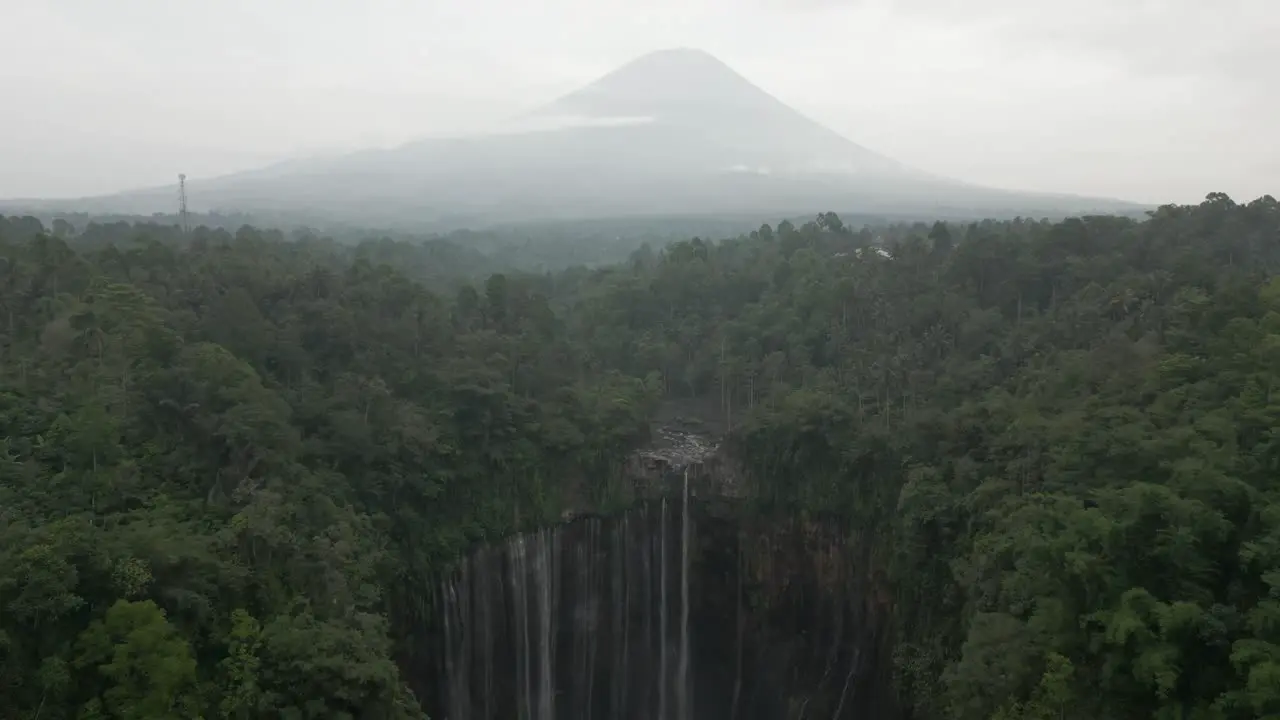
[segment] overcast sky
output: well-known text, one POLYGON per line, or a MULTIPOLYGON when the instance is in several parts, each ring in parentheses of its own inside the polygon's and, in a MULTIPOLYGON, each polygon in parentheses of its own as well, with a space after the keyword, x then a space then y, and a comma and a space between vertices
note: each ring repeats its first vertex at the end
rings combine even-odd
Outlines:
POLYGON ((1211 191, 1226 191, 1240 201, 1280 191, 1280 2, 1273 0, 574 0, 0 0, 0 197, 74 196, 170 182, 179 171, 203 177, 306 154, 381 145, 488 124, 572 90, 640 54, 669 47, 696 47, 710 52, 780 99, 861 144, 925 170, 1001 187, 1112 196, 1149 202, 1195 202, 1211 191))

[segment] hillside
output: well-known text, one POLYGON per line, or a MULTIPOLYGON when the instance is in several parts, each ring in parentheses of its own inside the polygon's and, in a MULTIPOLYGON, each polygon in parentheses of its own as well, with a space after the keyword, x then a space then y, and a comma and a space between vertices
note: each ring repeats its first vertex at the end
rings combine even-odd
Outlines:
MULTIPOLYGON (((832 214, 715 243, 692 239, 599 271, 489 277, 447 292, 411 258, 432 248, 391 242, 367 252, 245 228, 157 238, 154 226, 51 237, 34 220, 0 217, 0 718, 298 717, 505 720, 516 713, 453 712, 441 703, 440 660, 495 670, 472 685, 498 709, 539 699, 538 718, 568 717, 560 691, 579 692, 592 616, 627 622, 616 606, 568 605, 582 587, 634 581, 645 567, 654 624, 685 602, 672 554, 651 550, 677 543, 666 504, 621 534, 594 534, 598 549, 630 548, 632 563, 601 567, 560 551, 547 530, 583 499, 606 508, 625 489, 617 470, 648 437, 662 400, 710 409, 744 475, 753 522, 722 515, 689 535, 720 553, 714 568, 737 567, 742 539, 771 540, 759 526, 812 528, 820 516, 854 532, 855 553, 785 553, 753 541, 755 557, 816 576, 868 576, 834 600, 861 606, 868 595, 893 631, 863 643, 848 623, 792 632, 825 599, 799 591, 765 597, 724 582, 714 586, 725 636, 785 638, 772 657, 863 658, 910 713, 865 715, 841 690, 812 699, 803 683, 827 673, 779 667, 791 687, 746 686, 837 720, 1084 720, 1138 718, 1249 720, 1280 715, 1280 450, 1275 429, 1280 423, 1280 204, 1269 196, 1241 205, 1217 193, 1198 206, 1164 206, 1143 222, 1106 217, 898 227, 882 254, 832 214), (458 596, 444 591, 468 548, 512 537, 510 568, 479 558, 495 609, 521 573, 543 594, 536 629, 511 657, 481 657, 500 646, 454 639, 454 656, 428 640, 458 596), (584 569, 553 594, 561 609, 553 623, 547 565, 584 569)), ((673 653, 637 654, 625 678, 670 677, 673 653)), ((591 696, 635 711, 657 696, 646 684, 622 700, 602 681, 591 696)), ((778 718, 745 696, 742 714, 724 702, 691 717, 778 718)), ((733 658, 693 654, 693 673, 734 668, 733 658)), ((501 609, 461 619, 500 628, 501 609)), ((695 652, 708 629, 698 620, 688 626, 695 652)), ((727 686, 693 682, 695 701, 727 686)), ((692 567, 694 585, 726 576, 692 567)), ((655 717, 640 711, 593 717, 655 717)))

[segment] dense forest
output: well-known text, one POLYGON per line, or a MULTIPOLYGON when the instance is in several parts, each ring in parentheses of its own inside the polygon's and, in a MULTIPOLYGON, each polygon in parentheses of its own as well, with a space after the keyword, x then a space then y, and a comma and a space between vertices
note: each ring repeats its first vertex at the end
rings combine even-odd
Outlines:
POLYGON ((1144 220, 1103 217, 850 228, 832 213, 718 242, 695 239, 640 249, 616 265, 531 274, 495 273, 458 245, 381 240, 357 244, 243 228, 237 232, 123 224, 49 227, 27 217, 0 220, 0 718, 422 718, 400 669, 397 626, 421 612, 429 580, 472 543, 555 521, 571 503, 606 503, 619 462, 648 438, 650 419, 664 399, 710 400, 749 476, 752 502, 776 511, 833 516, 868 532, 893 597, 896 688, 914 717, 932 720, 1227 720, 1280 717, 1280 487, 1280 296, 1280 203, 1268 196, 1243 205, 1216 193, 1197 206, 1162 206, 1144 220))
MULTIPOLYGON (((413 261, 418 266, 407 272, 415 279, 481 280, 493 273, 557 271, 576 266, 598 266, 619 263, 644 244, 655 248, 694 237, 732 237, 755 228, 755 216, 646 216, 623 218, 530 221, 506 224, 486 224, 460 229, 454 225, 408 225, 376 229, 331 222, 309 225, 298 217, 237 213, 190 213, 185 224, 233 233, 242 226, 288 228, 272 236, 292 240, 328 238, 338 245, 376 247, 395 254, 370 257, 373 262, 413 261)), ((85 228, 88 242, 130 243, 140 232, 163 242, 179 241, 182 235, 176 231, 184 218, 175 213, 156 213, 151 216, 87 213, 54 213, 45 209, 36 217, 55 235, 70 237, 78 234, 76 228, 85 228)), ((843 223, 891 234, 923 221, 924 215, 840 213, 843 223)), ((974 213, 954 212, 944 220, 969 223, 974 213)), ((803 223, 799 216, 789 219, 794 224, 803 223)), ((6 208, 0 205, 0 215, 6 215, 6 208)))

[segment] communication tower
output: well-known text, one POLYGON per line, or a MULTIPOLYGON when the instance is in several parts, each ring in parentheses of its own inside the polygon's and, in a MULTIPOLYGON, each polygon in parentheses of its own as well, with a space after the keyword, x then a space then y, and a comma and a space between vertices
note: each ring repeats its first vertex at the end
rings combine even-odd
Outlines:
POLYGON ((179 174, 179 212, 181 229, 184 234, 190 232, 188 217, 187 196, 185 186, 185 174, 179 174))

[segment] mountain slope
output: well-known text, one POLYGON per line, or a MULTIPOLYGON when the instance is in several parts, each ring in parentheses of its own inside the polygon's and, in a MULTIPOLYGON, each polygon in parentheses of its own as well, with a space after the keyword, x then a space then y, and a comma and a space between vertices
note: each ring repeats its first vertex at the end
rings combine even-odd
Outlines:
MULTIPOLYGON (((189 181, 192 208, 293 214, 310 218, 373 222, 483 223, 534 219, 687 214, 799 214, 828 210, 926 213, 959 208, 997 213, 1022 214, 1121 209, 1124 203, 1063 196, 1032 195, 982 188, 921 172, 860 146, 790 108, 713 57, 699 50, 677 49, 650 53, 493 131, 468 137, 417 141, 393 149, 363 151, 339 157, 297 161, 214 179, 189 181)), ((170 187, 78 201, 77 208, 140 212, 170 208, 174 195, 170 187)))
MULTIPOLYGON (((850 141, 793 110, 710 55, 697 50, 679 49, 652 53, 619 68, 587 86, 561 98, 532 114, 536 117, 559 117, 605 120, 610 118, 678 127, 707 144, 732 151, 736 163, 730 166, 775 172, 801 171, 807 168, 843 169, 850 172, 903 173, 907 168, 850 141)), ((710 170, 728 170, 711 164, 710 170)))

